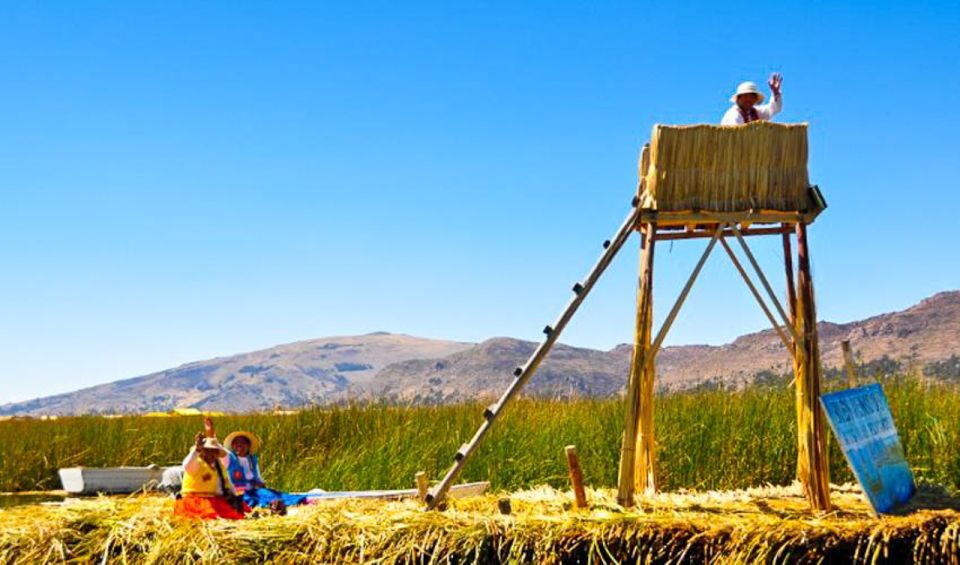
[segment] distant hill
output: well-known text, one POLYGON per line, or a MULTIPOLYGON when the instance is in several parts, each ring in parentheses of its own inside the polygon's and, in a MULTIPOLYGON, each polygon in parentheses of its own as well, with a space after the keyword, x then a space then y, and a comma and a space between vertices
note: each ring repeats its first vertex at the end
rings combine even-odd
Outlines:
MULTIPOLYGON (((367 335, 310 340, 239 355, 192 363, 162 372, 36 400, 0 406, 0 415, 147 412, 189 406, 205 410, 248 411, 284 406, 288 408, 358 399, 421 403, 440 403, 498 396, 513 378, 513 369, 524 362, 536 344, 510 338, 496 338, 473 344, 380 333, 367 335)), ((927 369, 940 377, 960 378, 960 322, 960 291, 941 292, 905 310, 844 324, 821 322, 819 326, 823 364, 828 368, 842 366, 840 342, 848 338, 862 363, 887 368, 927 369)), ((780 375, 791 370, 785 348, 771 329, 739 337, 731 343, 719 346, 693 345, 663 348, 657 360, 658 388, 676 390, 722 381, 740 386, 753 382, 761 375, 780 375)), ((524 392, 548 397, 605 396, 618 394, 624 389, 631 351, 630 345, 621 345, 607 352, 561 345, 554 348, 524 392)))
MULTIPOLYGON (((447 402, 499 396, 514 377, 514 369, 524 363, 536 347, 535 343, 509 338, 493 338, 467 350, 439 359, 413 360, 392 364, 380 372, 370 386, 372 396, 394 401, 415 402, 447 402)), ((624 387, 628 358, 615 352, 606 352, 557 344, 527 385, 526 392, 534 395, 554 397, 589 396, 606 396, 616 394, 624 387)))
POLYGON ((43 414, 114 413, 162 411, 188 406, 210 411, 249 411, 329 402, 362 393, 363 388, 384 366, 411 358, 444 357, 470 348, 471 344, 381 333, 360 336, 324 338, 293 343, 253 352, 191 363, 156 373, 84 389, 75 392, 0 406, 0 415, 43 414))

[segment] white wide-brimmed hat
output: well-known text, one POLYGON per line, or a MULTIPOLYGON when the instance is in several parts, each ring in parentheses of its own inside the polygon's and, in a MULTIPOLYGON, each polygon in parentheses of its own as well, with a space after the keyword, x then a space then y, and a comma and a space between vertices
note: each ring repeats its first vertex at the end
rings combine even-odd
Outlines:
POLYGON ((219 442, 215 437, 205 437, 203 443, 203 449, 211 449, 218 450, 220 454, 220 457, 225 457, 229 455, 229 453, 219 442))
POLYGON ((758 103, 763 102, 765 96, 759 89, 756 83, 751 81, 747 81, 739 84, 734 95, 730 99, 731 102, 736 103, 739 95, 746 94, 756 94, 758 97, 758 103))

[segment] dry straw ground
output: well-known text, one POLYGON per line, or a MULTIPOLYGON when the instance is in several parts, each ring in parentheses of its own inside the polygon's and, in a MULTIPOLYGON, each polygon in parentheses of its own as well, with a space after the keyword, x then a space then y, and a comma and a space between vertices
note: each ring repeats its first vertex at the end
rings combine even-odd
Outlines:
POLYGON ((617 508, 613 489, 588 490, 591 508, 580 512, 571 508, 571 494, 544 487, 510 494, 513 514, 499 515, 496 494, 453 502, 446 512, 424 512, 415 501, 331 501, 297 510, 287 517, 267 517, 239 522, 194 523, 171 518, 172 499, 154 495, 84 500, 61 507, 22 507, 0 511, 0 561, 30 563, 45 561, 101 561, 163 563, 279 560, 285 562, 622 562, 700 562, 723 563, 766 562, 894 562, 917 561, 957 563, 960 546, 960 499, 934 488, 924 486, 913 507, 900 516, 873 518, 856 486, 833 487, 835 511, 812 517, 798 486, 719 492, 678 492, 640 498, 640 507, 627 511, 617 508))

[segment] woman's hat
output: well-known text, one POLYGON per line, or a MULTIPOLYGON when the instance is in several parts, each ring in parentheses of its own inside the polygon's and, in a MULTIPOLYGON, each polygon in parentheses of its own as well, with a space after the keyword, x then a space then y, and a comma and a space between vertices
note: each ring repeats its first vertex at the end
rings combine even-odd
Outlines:
POLYGON ((233 440, 239 437, 245 437, 250 443, 250 454, 257 454, 260 447, 260 441, 258 437, 251 432, 239 430, 233 432, 226 436, 225 443, 228 448, 232 450, 233 440))
POLYGON ((756 94, 758 97, 758 103, 760 103, 764 100, 765 96, 759 89, 756 83, 749 81, 739 83, 735 94, 731 97, 730 101, 736 104, 738 96, 745 94, 756 94))
POLYGON ((225 457, 229 455, 229 453, 219 442, 215 437, 204 437, 203 448, 206 449, 214 449, 219 451, 221 457, 225 457))

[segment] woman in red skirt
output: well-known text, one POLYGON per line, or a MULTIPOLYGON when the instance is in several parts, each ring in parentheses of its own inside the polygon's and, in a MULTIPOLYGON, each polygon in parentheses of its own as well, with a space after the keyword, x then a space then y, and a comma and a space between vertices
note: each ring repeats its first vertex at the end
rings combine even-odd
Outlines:
POLYGON ((203 433, 198 433, 195 439, 195 444, 183 462, 184 475, 181 490, 181 497, 177 499, 174 509, 174 515, 196 519, 242 519, 249 509, 236 494, 235 490, 225 469, 229 454, 220 444, 215 437, 205 437, 203 433))

